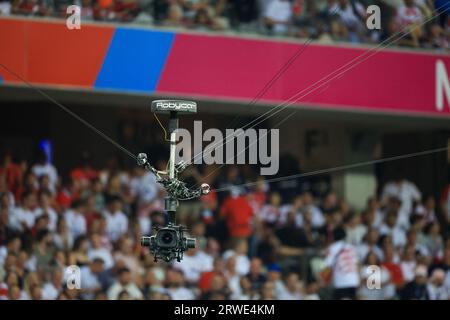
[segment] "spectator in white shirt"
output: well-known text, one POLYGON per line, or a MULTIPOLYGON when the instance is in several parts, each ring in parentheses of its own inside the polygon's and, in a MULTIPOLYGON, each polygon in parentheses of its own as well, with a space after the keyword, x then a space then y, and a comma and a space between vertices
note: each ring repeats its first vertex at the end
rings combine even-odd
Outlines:
POLYGON ((203 251, 196 248, 189 250, 186 252, 182 261, 174 263, 174 268, 181 270, 185 276, 186 281, 191 284, 195 284, 199 279, 202 272, 207 272, 213 270, 213 263, 214 259, 203 251))
POLYGON ((417 241, 417 231, 413 229, 409 229, 406 235, 407 243, 407 245, 410 245, 414 247, 416 252, 420 254, 421 256, 425 257, 429 257, 430 253, 425 245, 422 244, 417 241))
POLYGON ((99 258, 103 260, 104 262, 104 266, 105 270, 107 270, 111 269, 114 265, 114 261, 110 250, 104 246, 103 247, 102 239, 100 235, 96 233, 95 233, 91 235, 91 248, 88 249, 88 256, 90 260, 95 260, 93 259, 99 258))
POLYGON ((383 213, 381 209, 380 211, 380 208, 378 200, 374 197, 367 199, 367 207, 363 213, 362 217, 365 225, 369 227, 379 228, 383 222, 383 213))
POLYGON ((114 253, 114 259, 116 262, 121 261, 125 264, 125 266, 129 269, 133 276, 138 274, 140 270, 139 261, 133 251, 133 243, 132 239, 123 237, 118 240, 119 252, 114 253))
POLYGON ((425 235, 421 243, 426 247, 430 254, 432 258, 438 258, 442 251, 444 247, 444 242, 442 238, 440 225, 437 221, 429 224, 425 228, 425 235))
POLYGON ((337 41, 349 39, 352 42, 361 42, 361 35, 365 30, 364 22, 366 18, 366 10, 362 4, 355 0, 338 0, 335 4, 330 6, 328 12, 330 14, 334 14, 338 16, 340 20, 333 20, 331 23, 331 29, 332 37, 337 41))
POLYGON ((334 299, 338 300, 343 299, 354 299, 356 296, 356 291, 360 284, 360 276, 358 258, 356 250, 354 246, 345 242, 346 234, 343 228, 338 227, 333 232, 334 243, 328 248, 325 260, 325 265, 332 273, 332 278, 334 290, 334 299))
POLYGON ((397 226, 397 218, 398 214, 394 211, 391 211, 387 213, 385 225, 384 223, 380 228, 380 235, 387 235, 391 236, 393 244, 396 247, 404 247, 407 241, 405 233, 401 228, 397 226))
POLYGON ((360 245, 362 242, 363 238, 367 231, 367 227, 362 224, 361 221, 361 217, 359 214, 351 213, 345 217, 345 222, 344 220, 346 232, 346 242, 356 246, 360 245))
POLYGON ((329 13, 334 13, 338 15, 347 28, 351 30, 355 30, 361 27, 362 23, 361 19, 365 17, 365 9, 363 5, 357 1, 353 1, 353 4, 348 0, 339 0, 335 4, 330 6, 329 13))
POLYGON ((234 256, 230 256, 232 257, 229 257, 225 264, 225 270, 224 274, 228 281, 228 284, 231 291, 231 296, 232 298, 237 296, 240 295, 241 291, 240 282, 240 278, 236 270, 236 259, 234 256))
POLYGON ((413 24, 420 24, 423 22, 424 18, 422 12, 415 2, 415 0, 404 0, 404 5, 400 6, 397 10, 397 18, 402 28, 409 26, 413 24))
POLYGON ((18 231, 22 231, 31 230, 35 223, 36 218, 37 200, 36 196, 30 192, 23 196, 23 206, 15 209, 10 220, 11 227, 18 231))
POLYGON ((128 229, 128 219, 126 215, 121 211, 122 207, 122 203, 120 197, 114 196, 110 196, 106 201, 106 209, 103 214, 106 220, 106 228, 107 234, 110 240, 114 242, 118 240, 120 236, 126 233, 128 229))
POLYGON ((260 211, 258 216, 260 220, 264 221, 265 222, 273 224, 277 223, 280 219, 280 215, 281 213, 280 209, 281 203, 281 198, 280 194, 276 192, 272 192, 270 195, 269 199, 269 203, 263 206, 260 211))
POLYGON ((184 281, 183 271, 173 268, 166 271, 166 282, 167 292, 172 300, 191 300, 195 298, 193 292, 187 288, 184 284, 185 280, 184 281))
POLYGON ((51 194, 47 191, 41 191, 39 194, 39 203, 40 207, 36 210, 36 218, 38 218, 43 215, 47 215, 49 220, 48 227, 49 231, 56 231, 58 219, 58 215, 55 210, 51 207, 51 194))
POLYGON ((160 187, 156 181, 155 177, 153 173, 147 171, 140 167, 135 167, 135 177, 131 180, 130 184, 130 188, 131 194, 137 198, 140 205, 147 204, 155 200, 158 194, 160 187))
POLYGON ((59 219, 57 227, 56 233, 54 233, 53 240, 56 248, 60 249, 61 250, 71 250, 73 246, 74 240, 74 239, 67 225, 67 221, 63 219, 59 219))
MULTIPOLYGON (((282 226, 286 225, 287 219, 290 214, 295 214, 295 223, 298 228, 302 227, 304 222, 303 219, 303 209, 305 208, 303 204, 303 200, 302 196, 298 196, 293 199, 292 203, 281 206, 276 213, 276 215, 272 214, 274 216, 278 216, 278 219, 272 219, 272 221, 265 219, 262 220, 271 223, 278 222, 278 226, 282 226)), ((267 205, 262 207, 262 213, 259 214, 260 217, 268 216, 266 209, 268 207, 267 205)), ((281 199, 280 194, 276 193, 277 197, 279 197, 281 203, 281 199)), ((271 203, 272 201, 272 195, 271 197, 271 203)), ((274 206, 268 206, 272 208, 274 206)))
POLYGON ((131 273, 129 269, 125 267, 118 270, 118 281, 113 284, 108 290, 107 296, 109 300, 117 300, 121 292, 125 290, 128 294, 131 299, 136 300, 140 300, 144 298, 142 293, 136 284, 132 282, 131 277, 131 273))
POLYGON ((449 300, 450 298, 450 288, 448 288, 445 284, 445 272, 441 269, 435 269, 432 274, 430 278, 429 282, 427 286, 428 295, 430 300, 449 300))
POLYGON ((374 228, 369 228, 364 237, 364 242, 357 246, 357 250, 360 262, 361 261, 362 261, 366 258, 368 253, 370 252, 374 252, 376 254, 377 258, 381 260, 383 257, 383 253, 381 249, 378 245, 379 235, 378 229, 374 228))
POLYGON ((51 279, 52 280, 45 283, 44 284, 42 288, 42 298, 45 300, 56 300, 59 294, 62 290, 63 280, 63 275, 64 277, 63 271, 59 268, 58 268, 53 271, 51 279))
POLYGON ((400 200, 401 203, 398 220, 399 218, 399 225, 405 229, 409 227, 409 218, 412 213, 412 210, 415 202, 420 202, 422 197, 421 193, 418 189, 415 184, 403 178, 399 178, 395 180, 386 184, 382 192, 382 201, 386 203, 391 200, 391 201, 396 198, 400 200))
POLYGON ((99 279, 99 275, 104 271, 104 261, 100 258, 96 257, 88 265, 82 266, 80 271, 81 289, 82 290, 81 297, 85 299, 93 299, 97 292, 101 291, 102 287, 101 283, 99 279))
POLYGON ((49 184, 48 186, 51 192, 55 192, 57 183, 58 181, 58 176, 56 168, 49 162, 48 161, 46 154, 44 152, 40 152, 38 156, 38 162, 32 167, 32 171, 35 175, 39 181, 42 176, 47 176, 49 180, 49 184))
POLYGON ((223 259, 226 260, 234 255, 236 259, 236 269, 237 273, 241 276, 244 276, 248 274, 250 270, 250 260, 248 257, 248 244, 246 240, 241 240, 235 245, 234 249, 232 249, 225 251, 223 255, 223 259))
POLYGON ((12 1, 2 1, 4 0, 0 1, 0 15, 8 16, 11 13, 12 1))
POLYGON ((86 234, 87 230, 86 220, 84 214, 85 208, 84 203, 80 200, 74 200, 71 207, 65 214, 65 219, 68 227, 71 234, 74 239, 81 235, 86 234))
POLYGON ((416 251, 414 246, 413 245, 409 245, 405 247, 401 263, 400 264, 401 269, 404 281, 407 283, 413 281, 415 277, 415 271, 417 266, 416 259, 416 251))
POLYGON ((267 6, 264 13, 265 25, 273 34, 278 35, 286 35, 288 31, 292 16, 291 2, 287 0, 272 0, 267 6))
POLYGON ((301 283, 299 280, 298 274, 294 273, 289 273, 286 277, 284 282, 285 286, 285 290, 280 293, 278 297, 281 300, 300 300, 302 299, 301 288, 301 283))
POLYGON ((325 220, 322 212, 319 208, 319 207, 314 204, 314 200, 313 195, 309 192, 305 192, 302 197, 303 205, 303 211, 310 212, 312 216, 312 226, 316 228, 322 227, 325 223, 325 220))

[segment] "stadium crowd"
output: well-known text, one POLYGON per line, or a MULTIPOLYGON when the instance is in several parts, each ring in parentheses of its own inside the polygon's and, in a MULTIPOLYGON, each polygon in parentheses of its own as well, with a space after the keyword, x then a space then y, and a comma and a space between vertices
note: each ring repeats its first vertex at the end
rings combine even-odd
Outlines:
POLYGON ((397 45, 420 48, 438 49, 446 51, 450 49, 450 24, 449 20, 450 0, 73 0, 0 0, 0 15, 51 16, 65 18, 74 12, 67 13, 67 7, 75 4, 81 8, 81 21, 92 20, 114 22, 128 22, 175 28, 187 28, 197 30, 210 30, 226 32, 240 32, 314 39, 321 42, 345 42, 377 44, 389 39, 399 38, 397 45), (365 23, 373 12, 367 13, 367 8, 374 4, 379 6, 381 15, 381 29, 370 30, 365 23), (408 29, 411 33, 405 34, 408 29))
MULTIPOLYGON (((288 183, 270 184, 244 166, 229 166, 222 172, 209 165, 201 171, 193 165, 188 168, 183 179, 191 185, 207 181, 216 189, 227 188, 228 192, 212 192, 198 200, 183 202, 179 208, 178 221, 189 227, 189 235, 197 238, 197 247, 186 252, 182 263, 155 262, 148 248, 140 246, 140 236, 152 234, 152 227, 165 224, 163 203, 165 192, 156 182, 152 174, 138 167, 123 169, 113 159, 101 170, 93 168, 89 153, 83 153, 83 161, 63 179, 42 151, 33 163, 15 158, 7 151, 0 161, 0 299, 227 299, 250 300, 281 299, 429 299, 433 300, 450 299, 450 183, 439 200, 422 194, 416 185, 399 175, 382 187, 379 195, 368 199, 366 208, 360 212, 353 210, 346 201, 331 190, 320 196, 315 195, 303 180, 292 180, 288 183), (69 265, 80 267, 81 289, 70 289, 67 284, 69 265), (259 181, 250 187, 241 186, 248 181, 259 181), (380 283, 372 277, 374 271, 380 283)), ((157 167, 163 167, 167 164, 158 160, 157 167)))

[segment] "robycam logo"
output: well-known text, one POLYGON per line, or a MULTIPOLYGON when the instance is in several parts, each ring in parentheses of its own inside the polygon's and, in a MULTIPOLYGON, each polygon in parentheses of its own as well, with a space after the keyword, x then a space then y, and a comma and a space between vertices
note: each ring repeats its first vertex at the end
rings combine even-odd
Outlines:
POLYGON ((186 102, 168 102, 160 101, 162 102, 157 102, 157 107, 161 109, 174 110, 175 111, 190 109, 196 108, 196 104, 194 104, 186 102))

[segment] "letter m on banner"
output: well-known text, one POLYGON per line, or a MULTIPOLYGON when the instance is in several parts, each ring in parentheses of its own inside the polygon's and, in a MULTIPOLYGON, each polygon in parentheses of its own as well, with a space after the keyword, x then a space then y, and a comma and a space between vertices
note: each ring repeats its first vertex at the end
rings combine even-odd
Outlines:
POLYGON ((436 107, 438 111, 444 111, 444 100, 445 98, 450 109, 450 82, 445 63, 441 60, 437 60, 436 63, 436 107))

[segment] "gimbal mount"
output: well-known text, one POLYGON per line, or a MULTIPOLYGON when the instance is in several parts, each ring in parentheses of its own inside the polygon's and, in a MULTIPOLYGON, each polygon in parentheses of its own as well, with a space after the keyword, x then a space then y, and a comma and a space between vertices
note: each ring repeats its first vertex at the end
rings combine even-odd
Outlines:
POLYGON ((181 161, 175 165, 176 139, 176 131, 178 128, 178 114, 184 114, 197 113, 197 104, 191 101, 175 100, 154 100, 151 105, 151 111, 156 113, 169 114, 170 153, 167 171, 159 171, 150 164, 145 153, 140 153, 137 157, 137 164, 154 174, 158 183, 162 184, 168 194, 165 200, 165 212, 168 218, 168 223, 166 227, 158 228, 155 235, 150 237, 146 236, 141 237, 141 245, 149 247, 154 257, 155 261, 162 259, 168 262, 176 258, 179 263, 182 260, 184 252, 191 248, 195 248, 195 238, 186 238, 184 235, 185 227, 176 224, 176 212, 178 205, 178 201, 193 199, 209 193, 210 189, 209 184, 203 183, 199 189, 189 189, 184 182, 178 180, 178 174, 182 172, 188 165, 185 161, 181 161))

